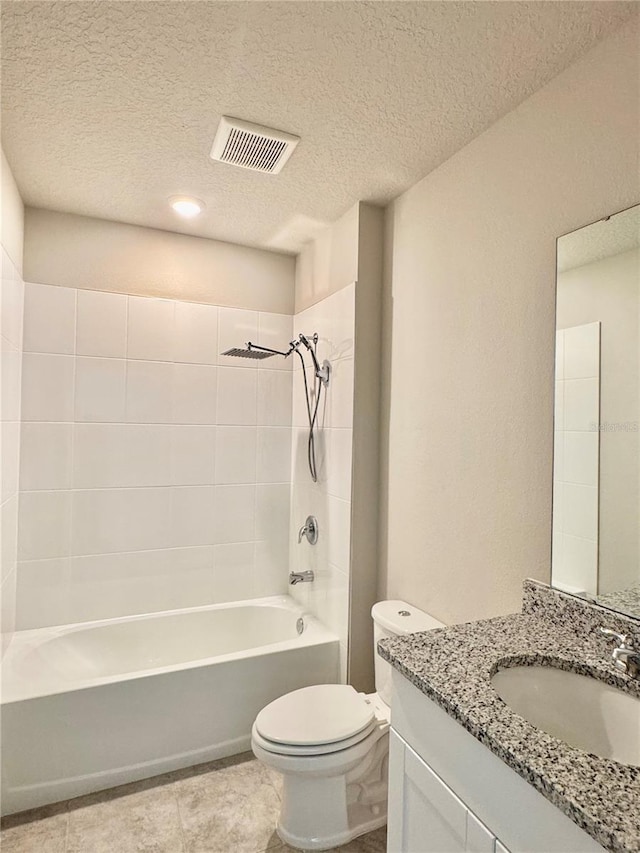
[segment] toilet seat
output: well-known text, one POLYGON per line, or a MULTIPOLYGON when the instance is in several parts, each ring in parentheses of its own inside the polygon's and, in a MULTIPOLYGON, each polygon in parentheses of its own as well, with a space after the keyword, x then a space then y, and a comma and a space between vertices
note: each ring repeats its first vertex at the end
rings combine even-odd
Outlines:
POLYGON ((268 744, 273 744, 273 751, 288 750, 282 754, 305 754, 324 753, 344 748, 347 742, 355 743, 364 738, 376 724, 374 707, 363 694, 358 694, 351 685, 333 684, 323 684, 299 689, 274 700, 259 713, 255 721, 254 728, 258 735, 268 744))
POLYGON ((269 753, 286 756, 299 757, 327 755, 348 749, 366 739, 380 724, 374 719, 367 727, 349 738, 331 743, 301 745, 295 745, 279 743, 266 739, 258 732, 255 723, 252 730, 252 741, 269 753))

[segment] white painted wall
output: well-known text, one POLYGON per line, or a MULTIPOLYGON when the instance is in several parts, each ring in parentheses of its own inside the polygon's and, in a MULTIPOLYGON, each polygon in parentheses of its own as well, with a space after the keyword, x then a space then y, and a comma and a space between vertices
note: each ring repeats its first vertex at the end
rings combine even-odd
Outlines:
POLYGON ((31 282, 146 296, 162 297, 269 312, 293 314, 295 257, 213 240, 59 212, 27 208, 25 222, 24 279, 31 282))
POLYGON ((22 202, 3 151, 1 157, 0 235, 1 249, 0 322, 1 339, 0 420, 1 424, 0 441, 0 626, 2 633, 2 652, 6 648, 15 627, 15 607, 17 572, 18 488, 18 472, 19 468, 21 360, 22 356, 24 286, 21 275, 22 263, 22 235, 24 212, 22 202))
POLYGON ((448 623, 517 611, 524 576, 549 580, 551 540, 555 247, 556 237, 639 201, 640 59, 638 25, 634 21, 603 42, 390 205, 387 216, 385 302, 381 540, 381 596, 404 598, 448 623))
POLYGON ((27 283, 25 306, 17 625, 22 629, 285 593, 287 577, 291 427, 291 364, 281 359, 254 361, 224 357, 218 353, 252 339, 277 346, 292 338, 292 318, 288 315, 27 283))

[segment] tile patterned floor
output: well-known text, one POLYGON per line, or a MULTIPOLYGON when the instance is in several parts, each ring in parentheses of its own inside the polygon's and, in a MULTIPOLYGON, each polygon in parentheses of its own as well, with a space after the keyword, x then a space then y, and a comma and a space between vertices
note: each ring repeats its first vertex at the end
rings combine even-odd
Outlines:
MULTIPOLYGON (((267 853, 289 853, 293 850, 282 843, 274 830, 280 803, 280 781, 278 775, 258 763, 249 752, 241 755, 157 777, 7 818, 3 819, 0 843, 1 853, 267 853)), ((382 828, 337 849, 342 853, 383 853, 386 849, 386 830, 382 828)))

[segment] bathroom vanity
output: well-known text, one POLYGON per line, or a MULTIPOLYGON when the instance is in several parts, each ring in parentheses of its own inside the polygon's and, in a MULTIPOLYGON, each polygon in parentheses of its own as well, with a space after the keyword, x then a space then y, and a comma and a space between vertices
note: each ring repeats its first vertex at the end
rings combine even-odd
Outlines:
MULTIPOLYGON (((501 699, 491 680, 496 673, 522 666, 542 666, 576 679, 576 672, 630 703, 631 714, 640 713, 640 681, 618 671, 612 664, 610 646, 598 630, 603 623, 621 630, 620 617, 605 612, 531 582, 526 582, 523 613, 381 642, 378 652, 394 666, 391 724, 388 853, 600 853, 604 850, 627 853, 640 851, 640 767, 606 757, 608 739, 593 726, 586 736, 600 737, 600 754, 577 748, 529 723, 501 699)), ((633 763, 640 745, 640 727, 629 745, 633 763)), ((639 624, 632 633, 635 642, 640 636, 639 624)), ((574 704, 580 709, 582 700, 578 697, 574 704)))

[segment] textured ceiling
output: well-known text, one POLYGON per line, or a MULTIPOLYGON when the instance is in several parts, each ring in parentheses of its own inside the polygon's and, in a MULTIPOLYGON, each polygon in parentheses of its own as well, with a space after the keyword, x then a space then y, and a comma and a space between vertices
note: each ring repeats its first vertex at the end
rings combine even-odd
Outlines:
POLYGON ((558 241, 558 271, 562 272, 640 247, 640 204, 614 215, 608 218, 584 227, 562 237, 558 241))
POLYGON ((384 205, 545 83, 638 10, 637 3, 599 2, 134 2, 34 2, 2 2, 2 117, 4 148, 26 204, 293 252, 324 223, 334 220, 358 199, 384 205), (211 161, 208 156, 220 115, 227 114, 299 134, 303 140, 279 177, 255 173, 211 161), (192 222, 179 221, 166 205, 168 195, 190 193, 207 201, 206 213, 192 222))

